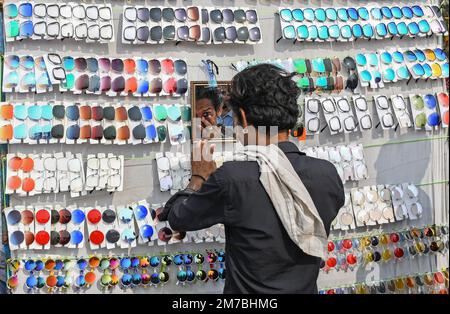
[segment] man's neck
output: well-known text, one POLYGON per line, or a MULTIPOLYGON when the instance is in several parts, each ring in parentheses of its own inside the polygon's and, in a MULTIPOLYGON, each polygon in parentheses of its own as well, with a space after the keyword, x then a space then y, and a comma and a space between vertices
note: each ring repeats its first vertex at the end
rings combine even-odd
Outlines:
POLYGON ((286 132, 282 132, 272 135, 273 136, 266 134, 258 134, 257 137, 257 145, 262 145, 266 146, 272 144, 277 144, 281 142, 284 142, 289 141, 289 134, 287 130, 286 132))

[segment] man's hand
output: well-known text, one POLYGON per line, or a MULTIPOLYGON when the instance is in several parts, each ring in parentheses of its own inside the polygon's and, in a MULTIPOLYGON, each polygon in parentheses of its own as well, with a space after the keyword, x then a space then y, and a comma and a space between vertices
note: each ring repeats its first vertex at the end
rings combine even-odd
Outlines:
POLYGON ((215 149, 215 145, 213 144, 208 147, 206 140, 202 140, 193 144, 193 148, 191 165, 192 171, 191 169, 192 176, 191 181, 188 187, 194 190, 198 190, 200 188, 204 181, 208 179, 211 174, 216 170, 216 164, 212 157, 215 149))

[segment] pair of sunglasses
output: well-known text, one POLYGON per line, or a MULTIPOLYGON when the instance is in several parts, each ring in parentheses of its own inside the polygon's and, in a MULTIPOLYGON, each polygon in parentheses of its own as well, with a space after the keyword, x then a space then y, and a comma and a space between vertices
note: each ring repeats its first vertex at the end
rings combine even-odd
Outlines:
POLYGON ((425 127, 430 128, 438 127, 441 123, 441 117, 437 111, 439 106, 438 104, 438 100, 435 95, 431 94, 427 94, 423 95, 410 95, 411 108, 413 113, 413 118, 414 124, 416 129, 421 129, 425 127))
POLYGON ((28 55, 22 56, 14 55, 10 55, 5 57, 6 73, 3 84, 4 88, 8 90, 14 89, 18 89, 26 91, 34 91, 36 85, 36 81, 34 69, 34 58, 28 55))
POLYGON ((18 156, 14 156, 8 159, 8 166, 7 170, 13 175, 9 175, 6 183, 8 188, 12 191, 22 191, 27 193, 33 191, 35 186, 35 180, 25 175, 29 174, 34 168, 34 160, 30 157, 26 157, 22 158, 18 156))

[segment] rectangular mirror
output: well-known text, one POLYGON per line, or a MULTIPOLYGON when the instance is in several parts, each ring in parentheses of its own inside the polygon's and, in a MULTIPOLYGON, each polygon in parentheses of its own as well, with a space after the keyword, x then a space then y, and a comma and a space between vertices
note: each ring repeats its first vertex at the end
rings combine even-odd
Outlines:
POLYGON ((194 141, 203 138, 220 141, 229 140, 234 141, 233 131, 234 125, 233 113, 228 103, 231 81, 219 81, 216 87, 210 87, 208 81, 192 81, 190 87, 192 115, 192 137, 194 141))

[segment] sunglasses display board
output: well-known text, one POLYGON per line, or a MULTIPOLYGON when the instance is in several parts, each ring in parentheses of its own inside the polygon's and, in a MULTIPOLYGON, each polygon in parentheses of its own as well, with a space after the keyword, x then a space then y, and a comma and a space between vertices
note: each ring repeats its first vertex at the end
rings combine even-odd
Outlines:
MULTIPOLYGON (((411 2, 347 1, 269 2, 235 0, 231 5, 207 0, 197 0, 194 4, 179 0, 116 2, 93 1, 82 3, 51 0, 8 1, 3 5, 5 51, 2 60, 2 101, 0 105, 0 144, 8 144, 8 153, 2 161, 7 204, 2 204, 4 224, 12 259, 8 261, 7 287, 9 293, 25 294, 68 293, 196 293, 222 293, 225 281, 225 226, 219 225, 193 232, 179 232, 157 217, 170 197, 188 184, 190 176, 190 137, 200 98, 193 83, 218 84, 222 108, 226 108, 233 76, 254 64, 269 63, 288 71, 300 89, 298 125, 305 125, 305 137, 291 139, 306 155, 333 163, 344 184, 345 202, 331 225, 327 258, 322 263, 317 284, 320 293, 448 293, 448 93, 443 82, 448 76, 448 55, 441 42, 448 33, 437 0, 411 2), (229 82, 223 92, 221 82, 229 82)), ((214 155, 217 166, 233 159, 226 146, 217 141, 214 155)), ((217 110, 218 124, 234 117, 217 110)))
POLYGON ((0 143, 21 144, 46 144, 55 143, 78 144, 86 143, 97 144, 140 144, 165 143, 168 138, 172 145, 178 145, 185 142, 186 138, 190 138, 190 123, 191 117, 190 106, 175 104, 170 105, 156 104, 142 104, 138 105, 122 104, 89 104, 54 102, 41 102, 37 103, 0 103, 0 143))
POLYGON ((280 20, 283 39, 298 41, 354 41, 360 39, 383 39, 395 37, 423 37, 433 35, 446 35, 449 31, 444 23, 439 6, 422 5, 402 6, 375 6, 369 5, 358 7, 344 7, 296 8, 279 8, 278 12, 280 20))
POLYGON ((248 44, 253 44, 262 43, 261 27, 259 25, 258 14, 255 9, 247 8, 210 8, 193 6, 185 8, 134 6, 124 6, 122 17, 122 42, 126 44, 160 44, 166 42, 195 42, 199 44, 223 44, 227 43, 248 44))
POLYGON ((28 39, 36 40, 40 39, 51 40, 74 39, 80 41, 96 43, 114 42, 114 33, 112 9, 111 4, 87 4, 71 2, 67 3, 52 3, 28 1, 24 2, 8 1, 4 1, 3 5, 4 19, 5 38, 7 42, 28 39))

